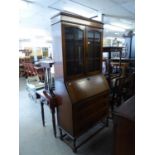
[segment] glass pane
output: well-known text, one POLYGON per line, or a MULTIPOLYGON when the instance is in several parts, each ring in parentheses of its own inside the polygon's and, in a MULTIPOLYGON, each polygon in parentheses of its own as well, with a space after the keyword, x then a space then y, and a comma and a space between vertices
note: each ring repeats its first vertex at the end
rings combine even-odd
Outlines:
POLYGON ((95 56, 93 57, 98 58, 100 57, 101 47, 99 43, 95 43, 94 46, 94 48, 95 56))
POLYGON ((75 56, 74 51, 74 32, 73 28, 67 27, 65 29, 65 40, 66 52, 66 56, 68 60, 74 60, 74 54, 75 56))
POLYGON ((101 38, 100 32, 95 32, 95 40, 96 42, 100 42, 101 38))
POLYGON ((74 35, 73 30, 73 29, 69 27, 68 27, 66 28, 65 29, 65 39, 70 40, 72 40, 74 38, 73 33, 74 35))
POLYGON ((94 32, 93 31, 89 31, 88 34, 88 41, 94 41, 94 32))
POLYGON ((91 31, 89 31, 88 34, 88 57, 87 61, 88 65, 87 66, 87 70, 88 72, 92 72, 95 71, 100 70, 100 60, 101 52, 100 54, 101 50, 101 33, 97 31, 93 30, 91 31))
POLYGON ((100 70, 100 61, 98 60, 97 59, 94 63, 94 69, 96 70, 100 70))
POLYGON ((74 70, 74 65, 75 67, 74 62, 67 62, 67 75, 69 76, 73 75, 75 71, 74 70))
POLYGON ((84 34, 83 30, 80 29, 75 27, 66 27, 65 35, 67 36, 67 39, 65 39, 66 54, 67 68, 66 66, 68 76, 72 76, 76 75, 81 74, 83 73, 84 53, 84 34))
POLYGON ((93 31, 89 31, 88 34, 88 59, 90 59, 94 57, 94 32, 93 31))
POLYGON ((84 37, 84 32, 81 30, 77 28, 75 34, 76 38, 75 36, 76 41, 75 39, 75 45, 76 59, 75 58, 76 66, 76 72, 77 74, 81 74, 83 71, 83 67, 82 69, 84 61, 83 58, 84 60, 83 56, 84 52, 84 48, 83 41, 84 43, 84 39, 83 35, 84 37))
POLYGON ((94 38, 94 35, 93 31, 89 31, 88 34, 88 39, 93 38, 94 38))
POLYGON ((83 31, 79 29, 74 30, 76 31, 75 34, 76 32, 75 39, 78 40, 83 40, 83 31))
POLYGON ((88 42, 88 58, 93 58, 94 56, 94 45, 91 41, 89 44, 88 42))
POLYGON ((89 61, 88 64, 87 68, 88 66, 87 71, 91 72, 89 71, 93 71, 93 61, 89 61))
POLYGON ((100 57, 101 47, 101 33, 99 32, 95 32, 95 43, 94 43, 95 45, 94 49, 95 53, 95 57, 98 58, 100 57))
POLYGON ((78 62, 76 66, 76 73, 79 74, 83 73, 83 69, 84 65, 83 67, 83 61, 82 63, 78 62))

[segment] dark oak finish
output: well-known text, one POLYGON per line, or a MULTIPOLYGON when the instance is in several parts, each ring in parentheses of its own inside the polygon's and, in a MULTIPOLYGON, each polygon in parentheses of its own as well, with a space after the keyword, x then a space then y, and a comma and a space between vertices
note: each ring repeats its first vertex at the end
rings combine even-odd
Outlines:
POLYGON ((72 138, 75 143, 75 146, 73 146, 73 149, 76 153, 76 150, 79 146, 76 145, 76 139, 86 132, 98 122, 107 117, 109 113, 109 87, 107 82, 105 78, 101 73, 100 75, 96 75, 89 77, 89 79, 86 78, 82 79, 81 78, 76 80, 71 81, 71 86, 73 83, 73 87, 69 88, 67 87, 70 87, 65 85, 70 85, 70 82, 66 82, 66 84, 59 80, 55 80, 55 91, 54 91, 56 95, 61 96, 62 100, 62 105, 58 107, 58 123, 60 130, 60 136, 61 140, 63 136, 62 134, 62 130, 70 137, 72 138), (85 86, 83 88, 80 82, 85 86), (94 84, 94 92, 92 89, 94 84), (98 83, 96 87, 95 83, 98 83), (81 93, 86 95, 80 95, 81 93), (103 87, 99 87, 99 85, 101 86, 103 87), (93 82, 94 79, 95 82, 93 82))
POLYGON ((92 76, 80 79, 67 82, 66 83, 66 87, 67 85, 68 92, 73 103, 74 105, 74 103, 79 102, 83 100, 92 96, 94 96, 103 92, 106 92, 108 89, 108 83, 107 85, 106 80, 104 76, 102 75, 98 75, 96 76, 92 76), (102 83, 103 85, 101 88, 102 83))
POLYGON ((114 155, 134 155, 135 153, 135 97, 133 96, 121 105, 118 109, 113 112, 114 124, 114 155))
POLYGON ((81 25, 75 20, 80 19, 78 20, 82 19, 78 16, 76 18, 70 17, 74 23, 70 23, 69 21, 65 20, 65 21, 60 20, 66 17, 69 18, 69 15, 63 14, 61 16, 61 14, 52 19, 52 24, 53 22, 52 28, 53 34, 53 46, 55 65, 54 64, 55 70, 55 77, 63 80, 64 81, 80 78, 90 75, 93 75, 101 73, 102 69, 102 56, 103 28, 103 24, 99 22, 91 20, 92 23, 100 24, 96 27, 92 24, 91 23, 91 27, 85 24, 91 19, 88 19, 80 22, 84 25, 81 25), (55 22, 55 19, 59 19, 58 22, 54 23, 55 22))
POLYGON ((55 64, 55 89, 54 93, 62 97, 62 105, 58 107, 58 123, 60 131, 60 138, 63 139, 63 135, 62 131, 72 138, 73 142, 73 150, 76 151, 77 147, 76 143, 76 139, 102 119, 108 117, 108 112, 109 103, 108 99, 109 93, 109 86, 106 79, 102 73, 101 75, 102 67, 102 53, 103 23, 88 19, 89 18, 82 18, 81 16, 77 16, 64 13, 60 13, 52 18, 53 43, 53 47, 55 64))
POLYGON ((109 87, 107 82, 105 78, 101 73, 100 75, 96 75, 89 77, 90 79, 89 80, 86 78, 78 80, 74 80, 73 82, 66 83, 67 87, 62 82, 58 81, 56 81, 55 86, 55 93, 59 95, 63 98, 62 105, 59 107, 58 118, 59 125, 68 133, 73 137, 77 137, 81 135, 84 131, 86 131, 96 123, 103 118, 108 115, 108 110, 109 104, 108 99, 109 87), (94 80, 97 79, 96 81, 94 80), (97 83, 96 85, 94 84, 97 83), (94 85, 94 90, 93 88, 94 85))

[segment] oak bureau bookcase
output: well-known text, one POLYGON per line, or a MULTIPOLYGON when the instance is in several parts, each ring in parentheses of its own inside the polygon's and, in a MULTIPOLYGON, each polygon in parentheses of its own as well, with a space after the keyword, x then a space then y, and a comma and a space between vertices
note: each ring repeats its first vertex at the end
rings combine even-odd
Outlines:
MULTIPOLYGON (((53 48, 54 57, 55 65, 54 63, 55 75, 55 94, 60 96, 62 104, 58 109, 58 124, 60 131, 60 133, 64 132, 73 139, 73 148, 75 152, 78 147, 76 144, 76 139, 102 119, 107 118, 109 109, 109 104, 108 100, 109 92, 109 86, 106 79, 102 73, 102 53, 103 31, 103 23, 87 18, 80 16, 75 15, 62 12, 57 15, 51 18, 52 26, 53 48)), ((62 133, 61 136, 62 139, 62 133)))

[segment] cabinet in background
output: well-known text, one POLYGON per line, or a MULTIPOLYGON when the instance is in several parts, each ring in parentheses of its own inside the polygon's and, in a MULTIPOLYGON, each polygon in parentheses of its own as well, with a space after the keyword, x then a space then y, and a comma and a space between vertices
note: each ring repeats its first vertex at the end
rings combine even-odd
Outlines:
POLYGON ((114 128, 114 155, 135 155, 135 96, 133 96, 126 101, 119 107, 113 112, 114 128))

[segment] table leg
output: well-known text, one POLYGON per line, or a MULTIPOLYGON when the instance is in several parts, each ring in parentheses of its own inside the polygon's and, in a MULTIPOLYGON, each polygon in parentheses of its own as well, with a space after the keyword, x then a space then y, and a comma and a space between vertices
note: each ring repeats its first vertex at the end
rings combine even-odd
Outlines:
POLYGON ((60 139, 63 140, 62 128, 61 130, 59 127, 60 135, 60 139))
POLYGON ((55 108, 51 110, 52 116, 53 129, 54 135, 56 138, 56 128, 55 115, 55 108))
POLYGON ((43 126, 45 127, 45 123, 44 110, 44 104, 41 100, 40 105, 41 103, 41 113, 43 126))

